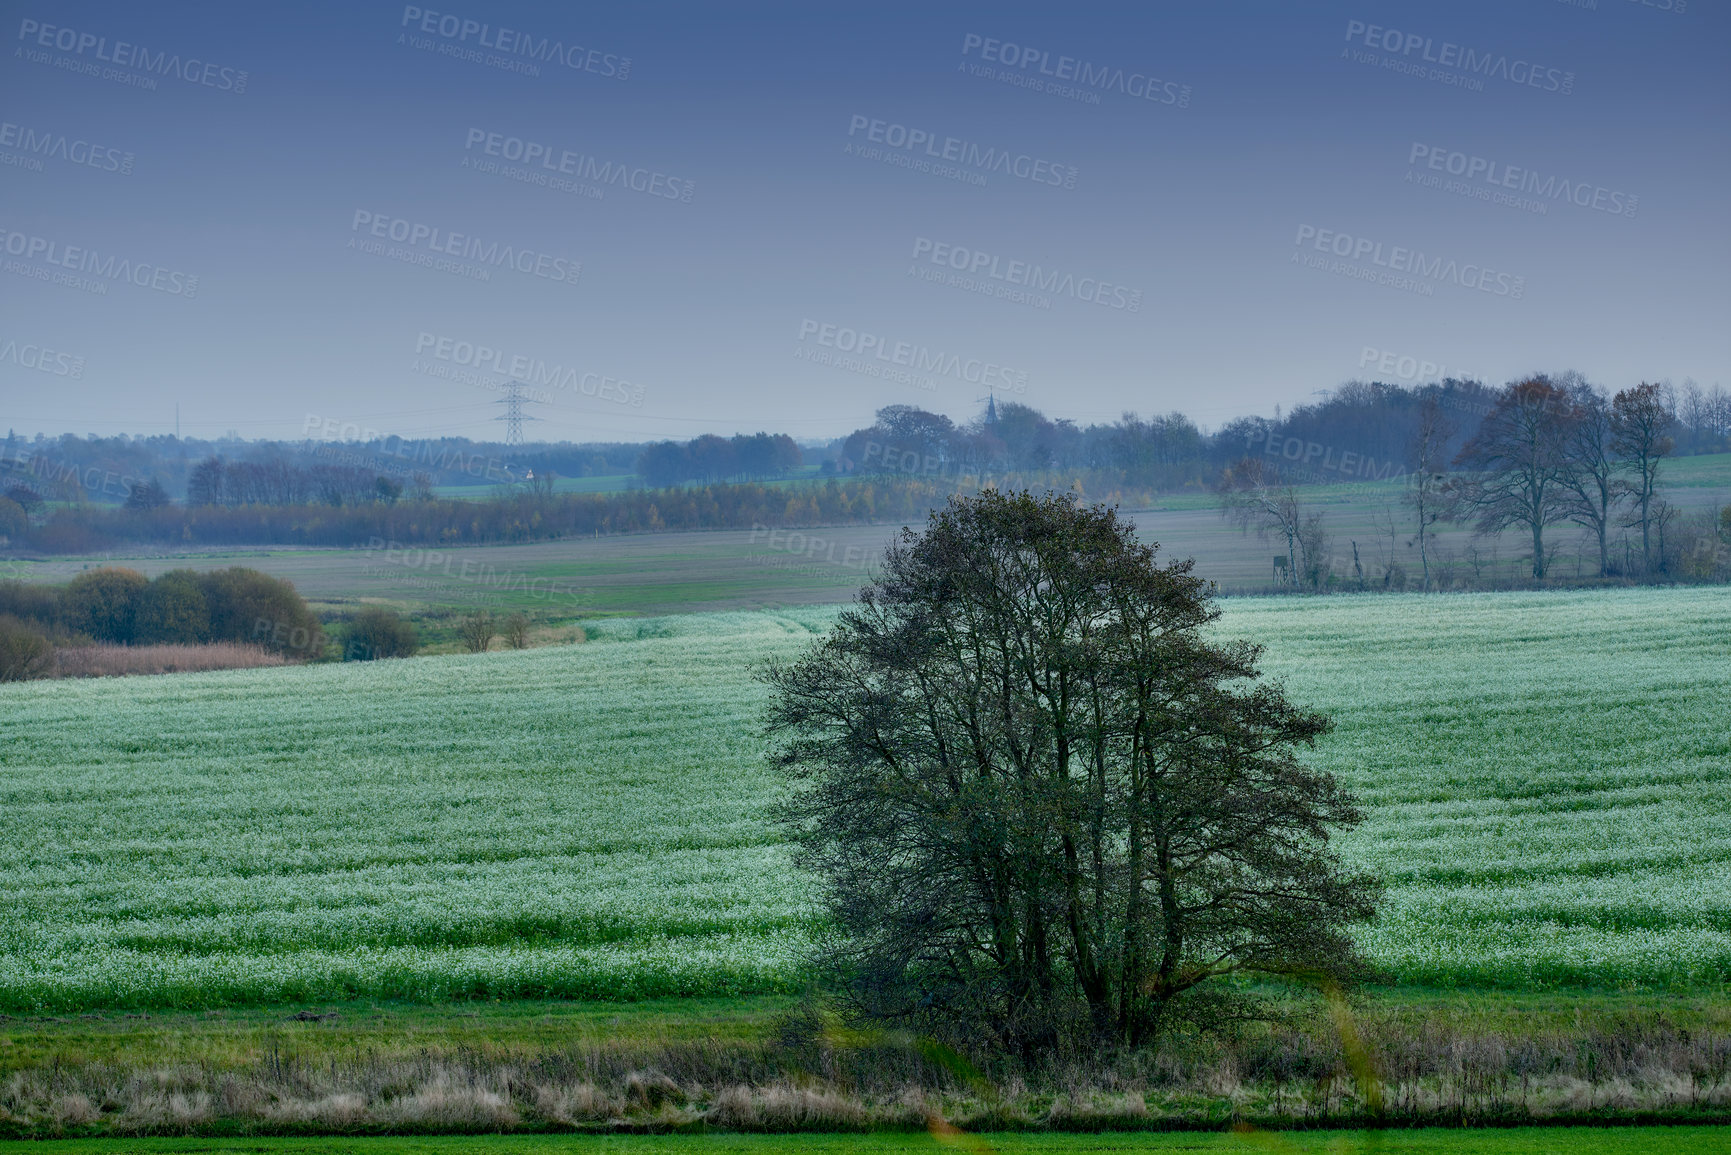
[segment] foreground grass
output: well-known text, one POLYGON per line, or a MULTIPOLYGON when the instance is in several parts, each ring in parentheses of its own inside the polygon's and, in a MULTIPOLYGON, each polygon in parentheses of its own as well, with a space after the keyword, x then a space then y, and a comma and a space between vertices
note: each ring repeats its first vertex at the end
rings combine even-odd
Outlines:
POLYGON ((1171 1035, 1132 1054, 1088 1055, 1030 1067, 983 1059, 978 1070, 896 1034, 845 1032, 783 999, 665 1000, 631 1004, 498 1003, 471 1008, 362 1003, 224 1012, 37 1017, 0 1021, 0 1138, 107 1136, 621 1132, 918 1132, 936 1118, 970 1131, 1062 1132, 1291 1127, 1731 1121, 1731 1005, 1717 992, 1662 996, 1609 992, 1489 995, 1383 989, 1358 992, 1345 1007, 1270 988, 1277 1021, 1224 1036, 1171 1035))
MULTIPOLYGON (((367 1000, 197 1011, 91 1012, 73 1015, 0 1016, 0 1073, 101 1064, 130 1070, 181 1064, 235 1071, 286 1053, 317 1066, 367 1055, 381 1059, 472 1054, 504 1060, 563 1049, 603 1046, 648 1049, 694 1043, 724 1048, 757 1046, 771 1041, 800 1000, 789 996, 743 996, 735 998, 665 998, 623 1003, 534 1000, 426 1004, 367 1000)), ((1572 1031, 1583 1036, 1613 1037, 1633 1022, 1662 1022, 1679 1033, 1731 1037, 1731 999, 1723 989, 1657 993, 1593 990, 1518 992, 1369 987, 1352 992, 1347 1005, 1356 1023, 1393 1025, 1402 1031, 1454 1031, 1469 1037, 1572 1031)), ((1258 993, 1277 1001, 1293 999, 1291 991, 1269 986, 1258 993)))
MULTIPOLYGON (((1574 1155, 1585 1151, 1610 1155, 1720 1155, 1731 1136, 1726 1128, 1678 1126, 1661 1128, 1536 1128, 1492 1131, 1439 1129, 1339 1132, 1120 1133, 1075 1135, 997 1133, 935 1136, 927 1134, 803 1135, 519 1136, 242 1139, 164 1139, 127 1141, 126 1152, 197 1152, 208 1155, 540 1155, 730 1155, 735 1152, 802 1152, 869 1155, 880 1152, 1098 1152, 1143 1151, 1387 1153, 1393 1155, 1436 1153, 1482 1153, 1486 1155, 1574 1155)), ((113 1139, 35 1142, 28 1150, 46 1155, 118 1155, 113 1139)))

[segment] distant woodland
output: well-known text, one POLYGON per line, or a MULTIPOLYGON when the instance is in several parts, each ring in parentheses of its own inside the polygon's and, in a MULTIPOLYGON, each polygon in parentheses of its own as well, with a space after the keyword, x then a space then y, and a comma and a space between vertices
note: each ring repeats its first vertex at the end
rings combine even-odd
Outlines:
POLYGON ((1571 373, 1534 375, 1498 388, 1455 378, 1415 388, 1355 381, 1314 402, 1268 417, 1242 417, 1208 432, 1179 412, 1083 426, 1019 403, 995 401, 967 424, 911 406, 886 406, 871 425, 822 446, 765 433, 641 444, 504 445, 453 439, 411 441, 369 433, 367 440, 282 442, 149 437, 5 439, 0 452, 0 543, 13 553, 87 553, 123 546, 190 547, 263 544, 357 546, 379 537, 410 544, 522 542, 578 535, 917 519, 949 493, 993 485, 1070 488, 1120 502, 1183 491, 1213 495, 1225 516, 1284 545, 1290 585, 1323 587, 1322 523, 1305 496, 1314 486, 1377 481, 1397 484, 1422 556, 1425 535, 1444 523, 1531 537, 1534 580, 1544 580, 1558 527, 1573 525, 1597 541, 1600 576, 1712 576, 1720 569, 1718 512, 1687 517, 1665 497, 1665 463, 1673 457, 1731 451, 1731 396, 1722 389, 1642 383, 1611 391, 1571 373), (607 492, 559 492, 559 478, 616 478, 607 492), (1610 545, 1633 536, 1641 542, 1638 565, 1610 545), (483 500, 452 500, 459 485, 483 500))

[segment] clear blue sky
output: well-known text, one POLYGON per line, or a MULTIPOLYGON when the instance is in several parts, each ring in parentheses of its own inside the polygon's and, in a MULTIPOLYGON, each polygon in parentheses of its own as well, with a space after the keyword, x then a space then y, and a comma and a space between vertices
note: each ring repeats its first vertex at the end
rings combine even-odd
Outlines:
POLYGON ((1461 2, 837 4, 242 3, 5 2, 0 113, 0 423, 24 432, 160 432, 217 433, 298 438, 308 429, 495 436, 500 382, 527 378, 538 438, 634 440, 764 428, 803 437, 846 432, 893 402, 969 417, 987 390, 1083 421, 1179 408, 1210 426, 1364 376, 1411 382, 1444 370, 1503 380, 1524 371, 1573 367, 1610 386, 1660 378, 1726 382, 1731 17, 1719 0, 1461 2))

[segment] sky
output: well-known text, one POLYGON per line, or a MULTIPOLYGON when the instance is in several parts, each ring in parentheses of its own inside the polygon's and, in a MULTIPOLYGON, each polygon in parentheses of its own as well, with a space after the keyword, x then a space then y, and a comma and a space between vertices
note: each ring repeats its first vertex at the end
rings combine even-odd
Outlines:
POLYGON ((24 435, 74 433, 353 439, 364 435, 503 437, 507 389, 521 394, 529 440, 634 441, 765 430, 809 438, 843 435, 891 403, 973 418, 989 394, 1083 423, 1180 409, 1205 426, 1304 402, 1355 377, 1413 384, 1451 374, 1497 382, 1570 367, 1611 388, 1656 379, 1726 384, 1730 362, 1731 16, 1722 0, 1138 3, 763 3, 281 2, 154 5, 4 0, 0 65, 0 423, 24 435))

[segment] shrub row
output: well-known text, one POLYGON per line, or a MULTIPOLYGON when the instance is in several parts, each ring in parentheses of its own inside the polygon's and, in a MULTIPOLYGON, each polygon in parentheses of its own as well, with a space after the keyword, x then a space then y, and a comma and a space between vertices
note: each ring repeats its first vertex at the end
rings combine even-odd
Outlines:
POLYGON ((0 583, 0 613, 18 621, 12 632, 28 628, 63 639, 83 639, 127 645, 232 642, 256 644, 290 657, 313 657, 322 653, 324 642, 320 623, 290 582, 242 566, 207 572, 174 569, 152 580, 131 569, 107 567, 82 572, 60 589, 14 581, 0 583))

